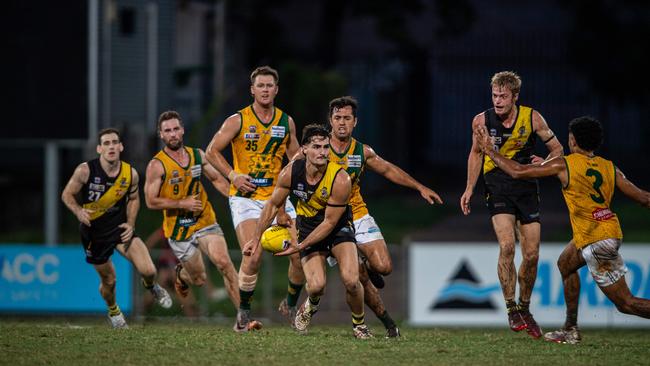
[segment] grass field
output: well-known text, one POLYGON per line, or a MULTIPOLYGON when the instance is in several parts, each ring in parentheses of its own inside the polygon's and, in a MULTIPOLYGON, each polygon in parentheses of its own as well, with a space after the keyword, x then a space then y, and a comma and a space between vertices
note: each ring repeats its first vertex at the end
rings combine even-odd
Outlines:
POLYGON ((349 326, 327 326, 315 324, 308 335, 298 335, 288 328, 276 325, 254 333, 236 334, 225 324, 178 322, 158 322, 132 323, 129 330, 113 330, 105 323, 98 320, 79 319, 73 320, 25 320, 3 319, 0 323, 1 365, 256 365, 504 365, 508 364, 581 365, 635 365, 648 364, 650 357, 648 330, 603 330, 587 329, 583 331, 584 342, 577 346, 553 344, 531 339, 524 334, 515 334, 506 329, 442 329, 404 328, 401 340, 385 340, 379 325, 374 325, 378 338, 364 341, 353 339, 349 326))

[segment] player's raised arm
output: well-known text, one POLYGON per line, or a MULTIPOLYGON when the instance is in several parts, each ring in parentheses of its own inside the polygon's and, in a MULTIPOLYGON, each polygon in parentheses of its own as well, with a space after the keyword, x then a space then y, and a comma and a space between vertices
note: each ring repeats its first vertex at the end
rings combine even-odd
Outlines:
POLYGON ((83 163, 78 165, 61 194, 61 199, 66 206, 77 218, 80 222, 90 227, 90 215, 91 211, 82 207, 78 202, 75 196, 79 194, 84 185, 87 181, 90 174, 90 170, 87 163, 83 163))
POLYGON ((392 182, 419 191, 422 197, 431 204, 435 203, 442 204, 443 202, 437 193, 419 182, 399 167, 392 163, 382 158, 368 145, 364 145, 364 154, 366 158, 366 163, 369 168, 375 172, 383 176, 392 182))
POLYGON ((616 176, 615 180, 617 188, 627 196, 647 208, 650 208, 650 192, 644 190, 638 187, 633 183, 629 180, 626 177, 622 171, 616 167, 616 176))

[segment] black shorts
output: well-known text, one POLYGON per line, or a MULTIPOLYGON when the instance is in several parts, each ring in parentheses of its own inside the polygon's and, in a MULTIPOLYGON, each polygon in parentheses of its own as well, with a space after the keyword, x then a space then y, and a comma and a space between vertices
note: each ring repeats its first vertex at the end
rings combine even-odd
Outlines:
MULTIPOLYGON (((81 224, 80 229, 82 244, 84 248, 86 256, 86 262, 92 264, 100 265, 106 263, 112 255, 116 246, 122 242, 121 237, 120 237, 124 229, 117 226, 110 230, 99 232, 94 231, 91 227, 81 224)), ((136 236, 134 233, 134 239, 136 236)))
MULTIPOLYGON (((347 225, 334 230, 326 238, 304 250, 300 251, 300 258, 303 258, 312 253, 319 252, 325 253, 326 255, 330 255, 332 247, 344 242, 351 242, 356 244, 354 228, 350 225, 347 225)), ((298 237, 299 242, 301 242, 308 236, 310 232, 299 230, 298 237)))
POLYGON ((536 191, 527 193, 503 195, 504 194, 488 194, 486 198, 486 203, 491 216, 499 214, 510 214, 515 215, 516 219, 522 224, 526 224, 536 222, 540 223, 539 200, 539 196, 536 191))

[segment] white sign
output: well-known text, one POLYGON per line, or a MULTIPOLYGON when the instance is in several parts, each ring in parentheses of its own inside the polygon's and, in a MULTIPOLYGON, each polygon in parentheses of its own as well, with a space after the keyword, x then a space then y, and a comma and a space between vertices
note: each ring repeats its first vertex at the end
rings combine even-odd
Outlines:
MULTIPOLYGON (((482 326, 507 326, 505 305, 497 273, 498 243, 426 243, 418 242, 410 244, 409 253, 409 322, 413 325, 482 326)), ((561 277, 556 262, 566 244, 552 243, 541 243, 538 274, 531 300, 531 311, 542 328, 563 325, 565 318, 565 307, 561 277)), ((580 268, 581 287, 578 318, 578 325, 585 326, 650 327, 650 320, 620 313, 599 289, 586 267, 580 268)), ((633 295, 644 298, 650 298, 650 244, 623 244, 620 251, 628 268, 626 279, 633 295)), ((517 269, 522 258, 517 247, 515 262, 517 269)))

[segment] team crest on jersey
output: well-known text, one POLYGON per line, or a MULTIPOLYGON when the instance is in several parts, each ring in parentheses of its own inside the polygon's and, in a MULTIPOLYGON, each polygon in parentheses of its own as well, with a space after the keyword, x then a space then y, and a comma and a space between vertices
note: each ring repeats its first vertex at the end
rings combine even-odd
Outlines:
POLYGON ((250 125, 249 128, 249 132, 253 134, 257 132, 256 130, 256 126, 252 125, 250 125))
POLYGON ((326 187, 323 187, 321 190, 320 195, 321 193, 321 198, 323 198, 323 199, 327 197, 328 193, 328 191, 326 187))
POLYGON ((123 177, 120 182, 120 186, 125 187, 127 186, 126 181, 126 177, 123 177))
POLYGON ((285 127, 283 126, 272 126, 271 129, 271 137, 284 138, 285 134, 285 127))
POLYGON ((356 168, 361 167, 362 163, 362 159, 360 155, 348 155, 347 157, 348 163, 348 167, 356 168))
POLYGON ((304 185, 302 183, 298 183, 297 185, 297 189, 301 191, 304 191, 304 185))
POLYGON ((518 131, 519 135, 520 136, 524 136, 526 132, 526 130, 525 126, 521 126, 518 131))
POLYGON ((494 137, 498 134, 497 133, 496 129, 490 129, 490 136, 494 137))

